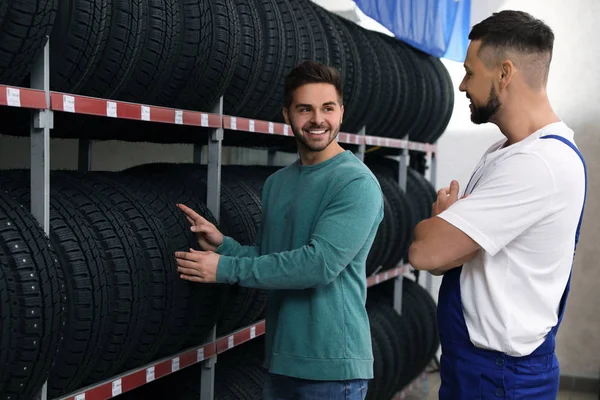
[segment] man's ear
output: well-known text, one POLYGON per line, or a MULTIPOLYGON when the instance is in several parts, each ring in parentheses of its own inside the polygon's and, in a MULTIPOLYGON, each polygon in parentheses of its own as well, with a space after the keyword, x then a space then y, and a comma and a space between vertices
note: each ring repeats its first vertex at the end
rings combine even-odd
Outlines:
POLYGON ((344 115, 345 108, 343 104, 342 104, 340 108, 341 110, 340 124, 342 123, 344 115))
POLYGON ((507 59, 502 62, 500 70, 499 85, 501 90, 505 88, 510 82, 513 76, 514 72, 514 65, 511 60, 507 59))
POLYGON ((282 111, 284 119, 287 125, 290 125, 288 112, 289 112, 287 108, 285 107, 283 107, 282 111))

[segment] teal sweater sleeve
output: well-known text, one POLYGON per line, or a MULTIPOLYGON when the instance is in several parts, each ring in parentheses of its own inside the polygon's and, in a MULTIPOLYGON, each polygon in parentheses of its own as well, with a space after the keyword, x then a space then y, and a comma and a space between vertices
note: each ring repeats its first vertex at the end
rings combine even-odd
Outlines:
POLYGON ((257 232, 257 236, 255 241, 256 245, 248 245, 244 246, 242 245, 234 239, 228 236, 224 236, 223 243, 216 249, 216 253, 217 253, 223 256, 250 257, 256 257, 260 256, 260 246, 259 246, 261 238, 260 237, 261 228, 259 227, 257 232))
POLYGON ((383 217, 383 201, 381 191, 378 184, 371 176, 364 174, 351 181, 335 195, 320 217, 307 244, 297 249, 255 257, 233 256, 220 256, 217 272, 217 282, 233 284, 238 283, 242 286, 266 289, 304 289, 328 284, 333 281, 354 258, 367 240, 374 223, 379 223, 383 217))

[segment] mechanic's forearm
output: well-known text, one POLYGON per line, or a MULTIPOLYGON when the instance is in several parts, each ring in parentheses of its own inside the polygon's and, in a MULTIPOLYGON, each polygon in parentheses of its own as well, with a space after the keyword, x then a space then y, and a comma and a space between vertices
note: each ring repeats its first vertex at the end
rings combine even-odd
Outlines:
POLYGON ((429 271, 432 275, 439 276, 443 275, 446 272, 450 270, 461 266, 465 263, 470 261, 474 258, 477 253, 478 250, 471 253, 466 256, 459 259, 442 267, 435 269, 429 271))

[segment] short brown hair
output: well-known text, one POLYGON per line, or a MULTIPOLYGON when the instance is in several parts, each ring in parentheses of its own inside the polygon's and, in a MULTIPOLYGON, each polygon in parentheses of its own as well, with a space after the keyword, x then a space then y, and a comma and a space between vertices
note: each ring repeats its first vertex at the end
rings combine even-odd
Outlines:
POLYGON ((313 83, 325 83, 333 85, 337 92, 339 98, 340 104, 343 104, 343 93, 341 79, 339 72, 334 68, 324 64, 314 61, 304 61, 291 70, 284 80, 284 107, 288 109, 291 105, 293 92, 298 88, 306 84, 313 83))

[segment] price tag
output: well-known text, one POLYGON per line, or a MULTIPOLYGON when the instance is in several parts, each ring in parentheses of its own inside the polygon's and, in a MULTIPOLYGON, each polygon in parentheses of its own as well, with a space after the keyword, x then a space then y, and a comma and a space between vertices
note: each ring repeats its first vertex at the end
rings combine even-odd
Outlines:
POLYGON ((85 400, 85 393, 81 394, 80 394, 76 396, 75 395, 75 400, 85 400))
POLYGON ((388 272, 385 272, 384 275, 384 280, 388 280, 388 272))
POLYGON ((150 121, 151 116, 150 115, 150 107, 146 106, 141 106, 141 119, 145 121, 150 121))
POLYGON ((75 100, 73 96, 65 95, 63 97, 63 109, 65 112, 69 112, 74 113, 75 111, 75 100))
POLYGON ((175 113, 175 123, 180 125, 183 124, 183 111, 179 110, 176 110, 175 113))
POLYGON ((380 282, 380 278, 379 275, 376 275, 375 279, 376 283, 377 284, 381 283, 380 282))
POLYGON ((7 102, 8 106, 19 107, 21 107, 20 94, 20 89, 12 88, 6 88, 7 102))
POLYGON ((205 358, 204 352, 204 348, 201 348, 197 350, 197 362, 200 362, 204 360, 205 358))
POLYGON ((228 337, 228 349, 230 349, 234 347, 234 337, 233 335, 228 337))
POLYGON ((107 101, 107 116, 110 117, 116 118, 117 116, 117 102, 107 101))
POLYGON ((210 126, 209 125, 209 121, 208 116, 207 114, 201 114, 201 126, 206 127, 210 126))
POLYGON ((155 367, 153 366, 146 369, 146 381, 147 383, 151 382, 155 380, 155 367))
POLYGON ((122 394, 122 380, 120 379, 118 379, 112 382, 112 396, 116 396, 122 394))
POLYGON ((284 135, 288 136, 289 134, 289 127, 288 125, 284 125, 284 135))
POLYGON ((180 365, 180 361, 179 357, 174 357, 176 358, 172 359, 172 372, 175 372, 179 370, 180 365))
POLYGON ((236 117, 231 117, 231 129, 233 130, 237 130, 237 121, 236 117))
POLYGON ((269 122, 268 125, 268 130, 270 134, 273 134, 274 132, 274 124, 273 122, 269 122))
POLYGON ((252 326, 250 330, 250 338, 253 339, 256 337, 256 327, 254 326, 252 326))
POLYGON ((249 123, 249 131, 251 132, 255 132, 255 122, 254 120, 250 120, 249 123))

